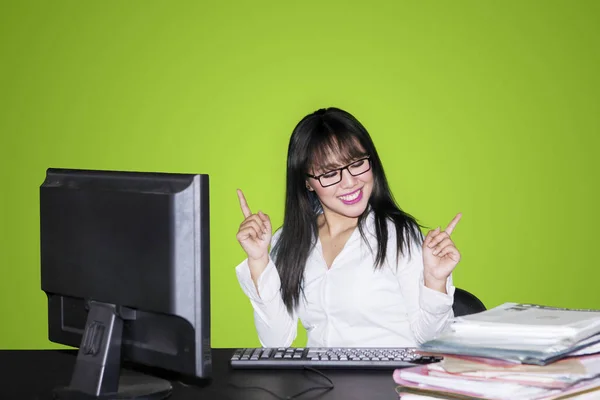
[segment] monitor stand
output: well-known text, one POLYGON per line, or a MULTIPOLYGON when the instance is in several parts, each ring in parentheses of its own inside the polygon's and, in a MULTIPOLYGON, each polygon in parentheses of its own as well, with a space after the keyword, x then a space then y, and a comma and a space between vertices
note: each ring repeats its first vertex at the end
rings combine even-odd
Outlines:
POLYGON ((124 319, 135 319, 135 310, 118 309, 115 305, 91 301, 85 329, 79 349, 74 371, 69 386, 54 389, 54 398, 62 400, 119 400, 123 399, 148 400, 160 400, 168 398, 173 390, 169 381, 137 373, 125 371, 121 375, 121 344, 124 319))

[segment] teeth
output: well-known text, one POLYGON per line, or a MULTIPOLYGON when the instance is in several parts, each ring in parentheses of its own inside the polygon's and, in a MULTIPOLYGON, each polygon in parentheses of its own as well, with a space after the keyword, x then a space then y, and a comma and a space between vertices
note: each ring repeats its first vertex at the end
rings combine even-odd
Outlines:
POLYGON ((360 189, 353 194, 348 195, 344 196, 340 196, 340 200, 341 199, 345 201, 350 201, 354 200, 359 196, 360 192, 360 189))

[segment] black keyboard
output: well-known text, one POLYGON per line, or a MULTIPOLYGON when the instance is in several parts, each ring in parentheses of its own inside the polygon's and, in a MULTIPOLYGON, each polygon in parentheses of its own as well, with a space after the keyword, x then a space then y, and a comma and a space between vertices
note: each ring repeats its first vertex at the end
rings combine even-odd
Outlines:
POLYGON ((348 368, 371 369, 391 369, 408 367, 442 361, 442 357, 419 354, 414 348, 289 348, 242 348, 235 351, 230 361, 231 367, 239 369, 288 369, 309 367, 316 368, 348 368))

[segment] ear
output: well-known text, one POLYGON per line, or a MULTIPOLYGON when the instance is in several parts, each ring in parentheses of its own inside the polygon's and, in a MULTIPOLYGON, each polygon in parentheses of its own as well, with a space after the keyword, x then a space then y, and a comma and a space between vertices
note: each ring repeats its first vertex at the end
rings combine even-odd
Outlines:
POLYGON ((306 188, 310 191, 314 191, 314 189, 310 184, 308 180, 305 181, 306 188))

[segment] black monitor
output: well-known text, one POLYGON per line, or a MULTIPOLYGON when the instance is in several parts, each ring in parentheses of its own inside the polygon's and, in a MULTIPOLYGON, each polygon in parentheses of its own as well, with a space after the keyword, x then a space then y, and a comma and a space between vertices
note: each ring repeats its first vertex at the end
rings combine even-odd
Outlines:
POLYGON ((46 178, 40 188, 41 288, 48 296, 48 328, 50 341, 79 348, 70 386, 55 389, 55 397, 63 399, 109 399, 117 398, 160 399, 168 397, 171 391, 171 383, 154 375, 137 375, 122 367, 123 363, 157 368, 201 381, 211 378, 209 242, 209 175, 62 169, 46 170, 46 178))

